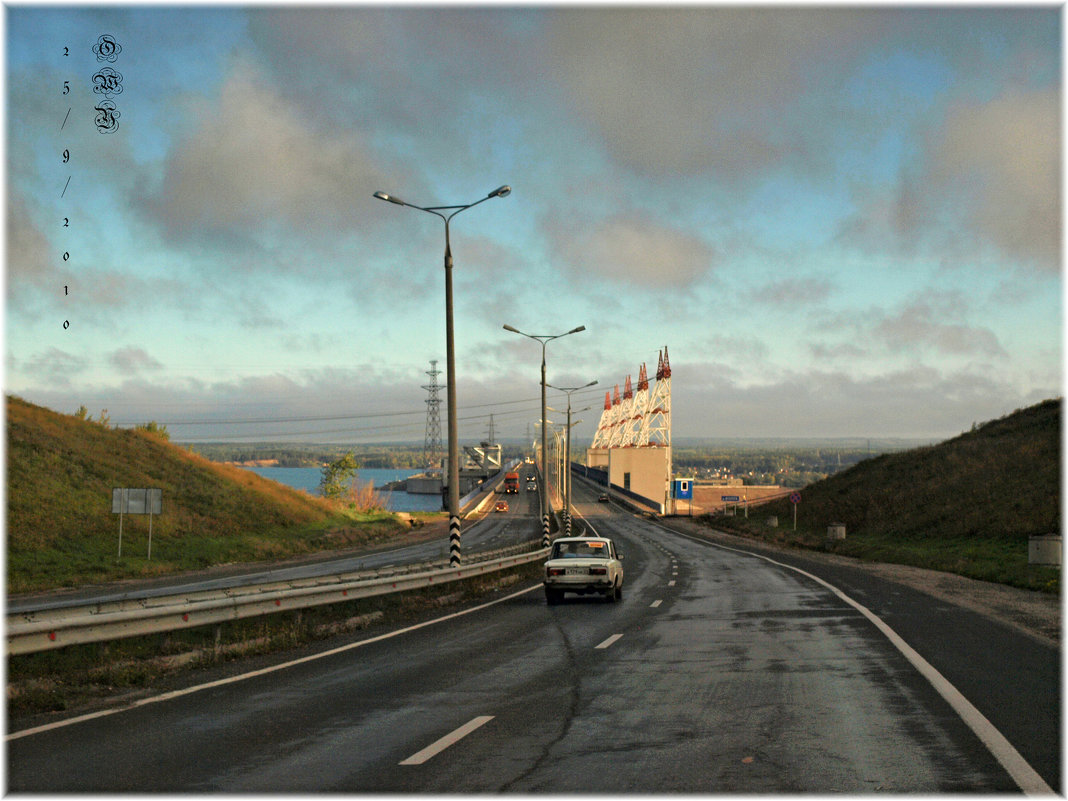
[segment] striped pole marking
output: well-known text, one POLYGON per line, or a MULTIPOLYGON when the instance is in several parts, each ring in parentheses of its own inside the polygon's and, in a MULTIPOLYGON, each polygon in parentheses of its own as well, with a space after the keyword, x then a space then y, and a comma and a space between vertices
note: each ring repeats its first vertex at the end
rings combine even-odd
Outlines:
POLYGON ((458 567, 461 563, 461 546, 460 519, 456 516, 451 516, 449 525, 450 539, 450 567, 458 567))
POLYGON ((548 513, 543 515, 542 524, 542 547, 545 548, 549 547, 550 543, 550 538, 549 534, 550 528, 550 519, 548 513))

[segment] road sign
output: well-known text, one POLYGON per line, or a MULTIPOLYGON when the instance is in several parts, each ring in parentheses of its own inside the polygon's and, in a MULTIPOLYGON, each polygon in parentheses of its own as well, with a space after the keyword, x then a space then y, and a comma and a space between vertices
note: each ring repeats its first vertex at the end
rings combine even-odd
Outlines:
POLYGON ((740 496, 734 495, 721 495, 721 501, 730 502, 736 502, 740 501, 740 496))
POLYGON ((800 502, 801 498, 800 493, 794 492, 789 497, 790 502, 796 505, 800 502))

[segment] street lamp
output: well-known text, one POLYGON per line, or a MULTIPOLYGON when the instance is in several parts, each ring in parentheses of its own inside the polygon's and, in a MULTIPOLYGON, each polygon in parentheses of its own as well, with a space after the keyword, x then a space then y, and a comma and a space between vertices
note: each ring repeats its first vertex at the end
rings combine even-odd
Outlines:
MULTIPOLYGON (((542 471, 543 481, 547 479, 547 441, 545 420, 546 416, 546 371, 545 354, 547 341, 559 338, 586 330, 585 326, 581 325, 567 332, 557 335, 532 335, 521 331, 505 323, 503 329, 539 341, 542 346, 541 377, 542 436, 542 471)), ((549 534, 549 501, 547 493, 542 492, 542 547, 548 547, 550 543, 549 534)))
MULTIPOLYGON (((550 384, 546 386, 567 393, 567 429, 565 451, 566 449, 565 501, 565 531, 569 537, 571 530, 571 463, 570 450, 571 412, 571 394, 576 391, 596 385, 599 381, 595 380, 579 387, 569 388, 558 387, 550 384)), ((585 411, 587 408, 579 411, 585 411)))
POLYGON ((421 207, 405 202, 399 198, 381 191, 375 192, 374 197, 395 204, 431 213, 441 218, 445 224, 445 246, 444 257, 446 302, 447 388, 448 420, 447 424, 448 450, 448 498, 450 553, 450 566, 458 567, 461 560, 459 473, 459 454, 457 422, 452 283, 452 271, 453 263, 450 246, 449 227, 450 220, 462 211, 495 197, 506 197, 511 191, 510 186, 504 185, 492 191, 485 197, 470 204, 432 207, 421 207))

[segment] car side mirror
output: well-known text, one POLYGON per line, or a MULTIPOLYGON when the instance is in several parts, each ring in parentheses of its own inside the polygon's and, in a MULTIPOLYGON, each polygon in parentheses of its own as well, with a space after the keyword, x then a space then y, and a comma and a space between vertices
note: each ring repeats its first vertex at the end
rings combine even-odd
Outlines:
POLYGON ((617 553, 617 559, 621 561, 624 559, 624 555, 621 553, 617 553))

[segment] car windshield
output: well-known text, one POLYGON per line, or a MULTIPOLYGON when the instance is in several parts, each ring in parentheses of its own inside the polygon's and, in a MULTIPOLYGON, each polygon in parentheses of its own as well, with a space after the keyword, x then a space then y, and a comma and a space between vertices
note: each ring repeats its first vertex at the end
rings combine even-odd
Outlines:
POLYGON ((609 558, 607 543, 600 541, 583 542, 573 541, 569 542, 555 542, 551 558, 609 558))

